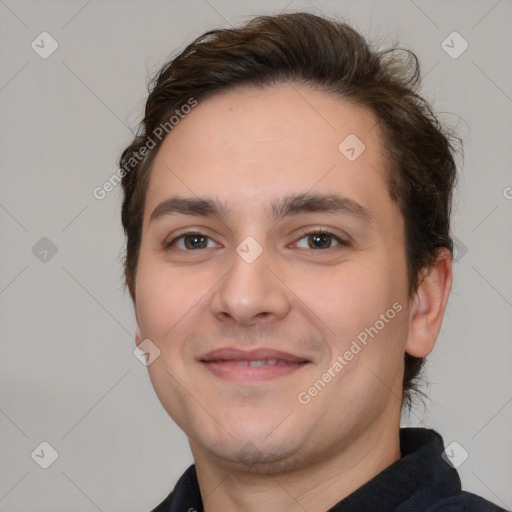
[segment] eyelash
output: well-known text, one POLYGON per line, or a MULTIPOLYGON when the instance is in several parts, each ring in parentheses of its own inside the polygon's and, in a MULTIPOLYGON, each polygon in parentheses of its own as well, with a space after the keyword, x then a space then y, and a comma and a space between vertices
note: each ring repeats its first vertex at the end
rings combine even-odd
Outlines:
MULTIPOLYGON (((330 232, 325 230, 317 229, 318 230, 306 231, 302 232, 296 243, 304 238, 308 236, 317 235, 326 235, 332 237, 333 240, 337 242, 338 245, 346 247, 350 245, 349 242, 337 236, 330 232)), ((168 242, 164 242, 164 249, 167 250, 171 249, 174 244, 179 240, 191 236, 198 236, 203 237, 209 240, 213 240, 209 236, 204 233, 200 231, 189 231, 179 235, 168 242)), ((315 250, 322 251, 327 251, 334 248, 336 246, 325 249, 318 248, 315 250)), ((196 252, 192 249, 178 249, 187 252, 196 252)), ((202 249, 195 249, 200 250, 202 249)))

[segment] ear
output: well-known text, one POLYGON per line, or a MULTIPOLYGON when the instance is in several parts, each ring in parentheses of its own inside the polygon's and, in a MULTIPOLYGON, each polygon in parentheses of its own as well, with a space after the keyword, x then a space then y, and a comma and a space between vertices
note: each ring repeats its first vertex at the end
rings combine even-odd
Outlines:
POLYGON ((142 341, 142 337, 141 330, 139 326, 139 323, 137 315, 136 304, 134 300, 134 310, 136 323, 135 342, 137 347, 139 347, 139 346, 142 341))
POLYGON ((135 345, 137 345, 137 348, 142 342, 142 333, 140 332, 140 328, 138 323, 137 326, 135 329, 135 345))
POLYGON ((416 357, 426 357, 433 349, 440 330, 452 284, 452 255, 448 249, 443 248, 439 250, 435 264, 431 267, 423 270, 418 288, 411 302, 410 311, 409 333, 406 345, 406 353, 416 357))
POLYGON ((135 342, 137 347, 139 346, 142 341, 142 336, 140 328, 138 324, 136 325, 135 342))

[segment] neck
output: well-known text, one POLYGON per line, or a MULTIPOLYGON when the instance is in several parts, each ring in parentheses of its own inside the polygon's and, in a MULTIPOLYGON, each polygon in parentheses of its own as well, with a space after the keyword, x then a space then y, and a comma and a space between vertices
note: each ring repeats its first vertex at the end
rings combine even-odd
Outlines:
POLYGON ((256 512, 272 510, 285 510, 289 512, 324 512, 349 495, 400 458, 399 423, 388 426, 385 430, 381 426, 373 432, 368 431, 347 443, 345 448, 338 452, 333 451, 332 456, 322 458, 282 472, 261 472, 241 471, 207 456, 199 456, 197 446, 191 445, 205 512, 223 512, 227 510, 243 510, 247 512, 256 512))

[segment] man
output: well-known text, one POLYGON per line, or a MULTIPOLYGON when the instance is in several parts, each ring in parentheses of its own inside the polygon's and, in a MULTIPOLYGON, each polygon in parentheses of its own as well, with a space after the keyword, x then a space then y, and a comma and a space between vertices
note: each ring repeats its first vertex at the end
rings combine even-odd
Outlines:
POLYGON ((442 457, 443 439, 431 429, 400 429, 400 410, 410 402, 415 380, 439 333, 452 282, 452 242, 450 236, 450 205, 456 170, 453 156, 455 139, 440 126, 427 103, 416 92, 420 75, 414 59, 370 49, 364 38, 347 25, 303 13, 256 18, 239 29, 211 31, 197 39, 158 73, 148 100, 140 133, 122 155, 124 200, 122 218, 127 238, 125 274, 137 318, 136 345, 147 354, 149 376, 162 405, 187 436, 195 462, 155 511, 415 511, 496 511, 501 509, 461 489, 457 473, 442 457))

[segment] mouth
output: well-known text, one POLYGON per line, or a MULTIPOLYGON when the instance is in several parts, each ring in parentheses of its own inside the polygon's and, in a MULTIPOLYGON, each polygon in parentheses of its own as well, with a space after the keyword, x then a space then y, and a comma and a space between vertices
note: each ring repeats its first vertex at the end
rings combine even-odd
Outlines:
POLYGON ((205 368, 216 376, 225 380, 241 382, 262 381, 285 376, 300 370, 312 361, 290 353, 271 349, 257 349, 246 351, 230 348, 225 348, 212 351, 200 357, 199 361, 205 368))

